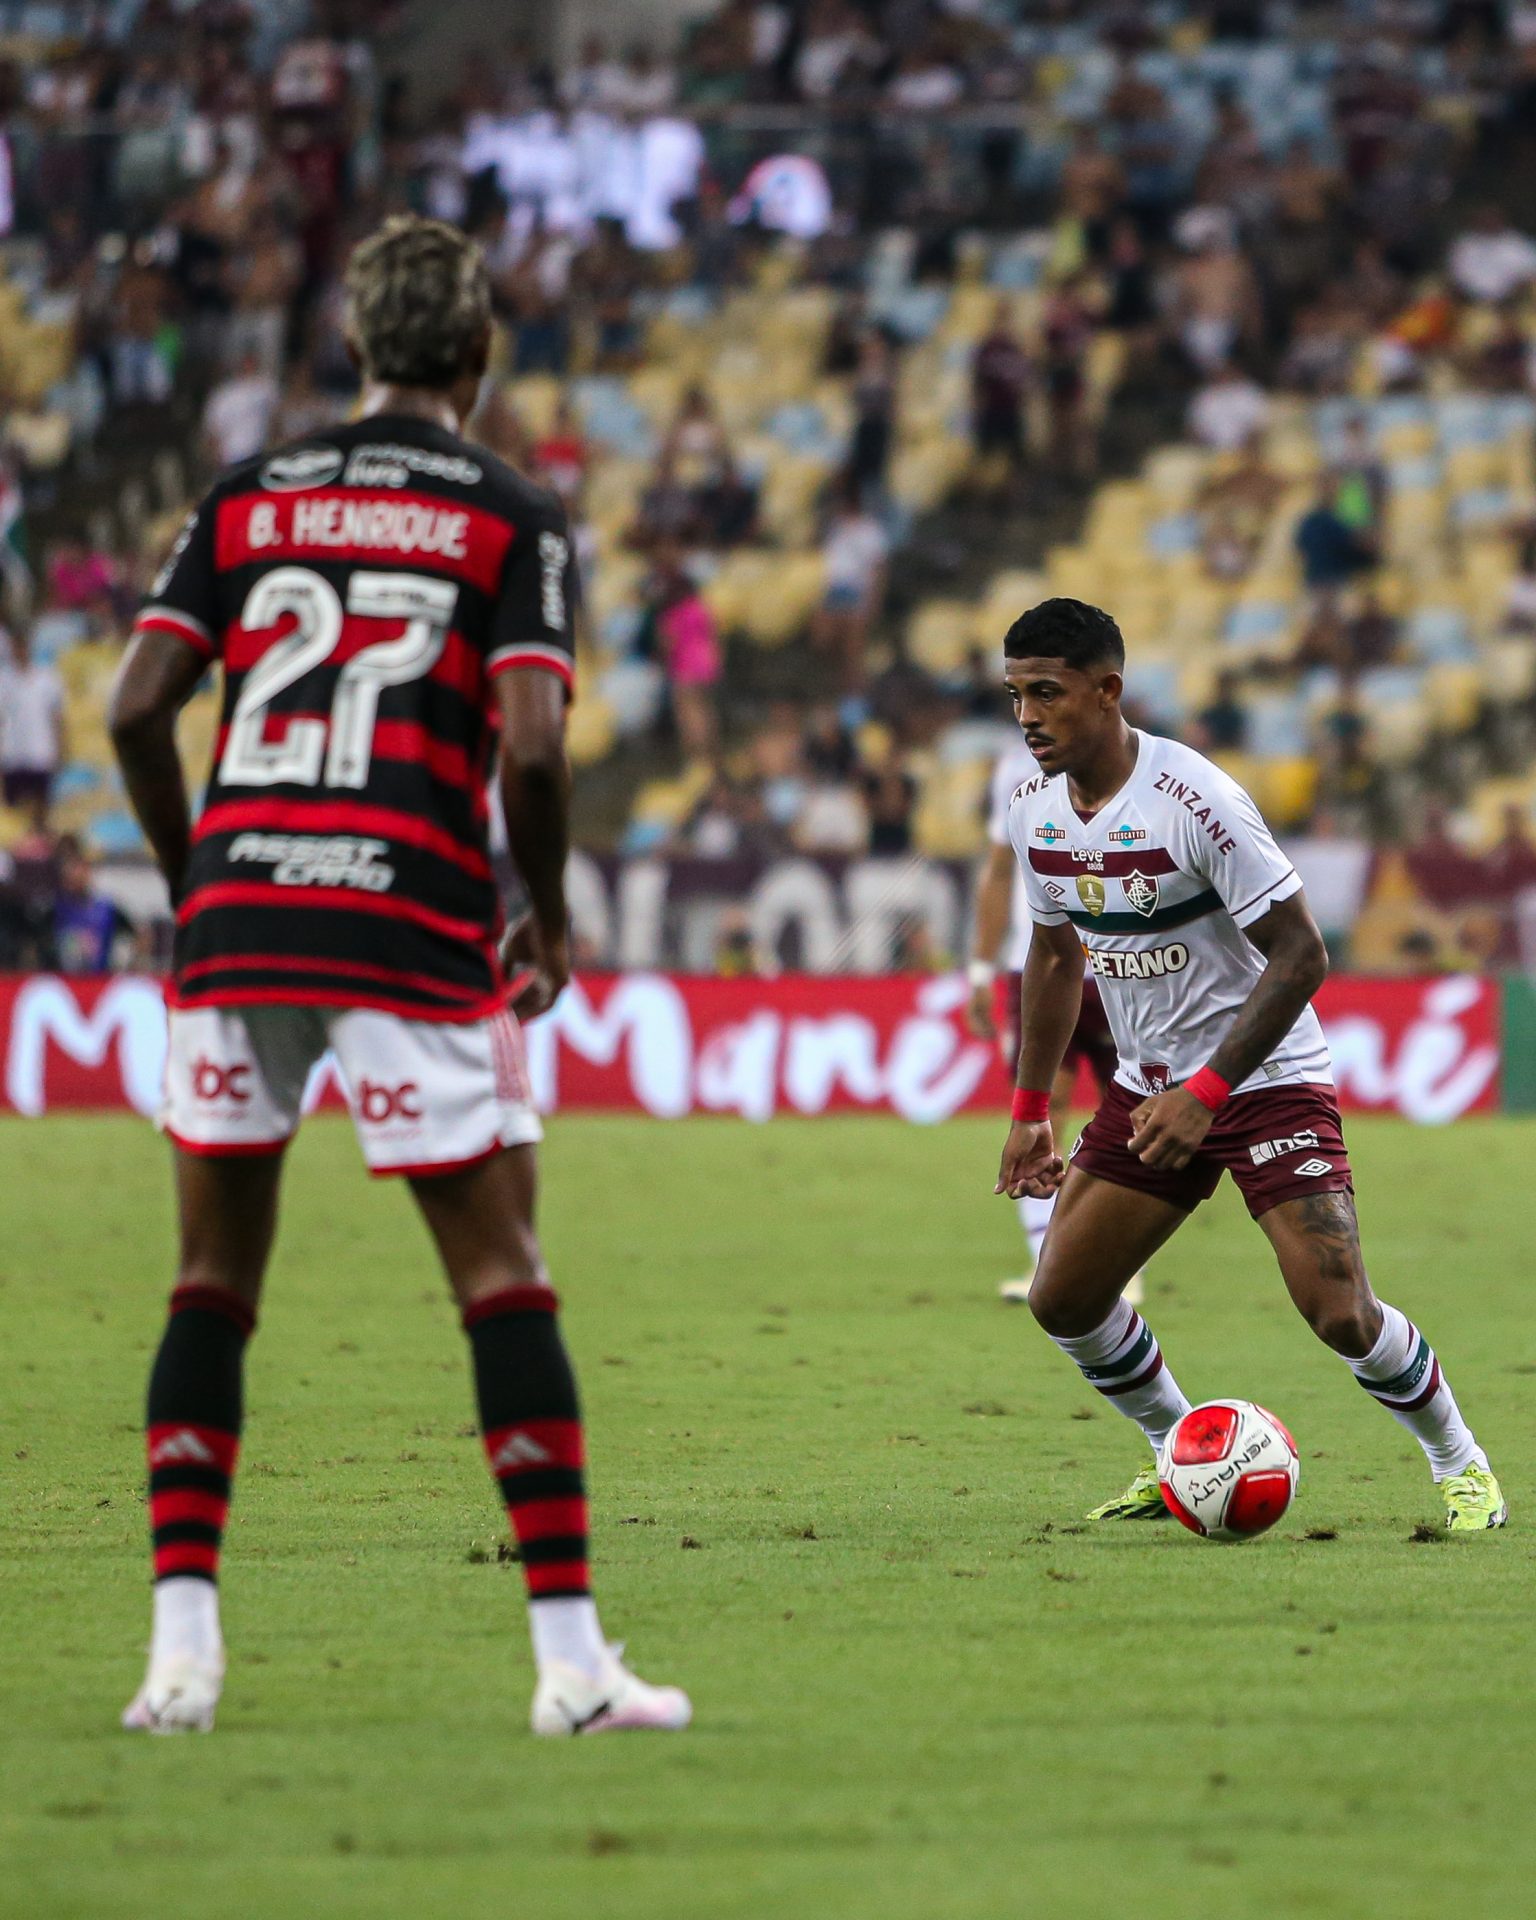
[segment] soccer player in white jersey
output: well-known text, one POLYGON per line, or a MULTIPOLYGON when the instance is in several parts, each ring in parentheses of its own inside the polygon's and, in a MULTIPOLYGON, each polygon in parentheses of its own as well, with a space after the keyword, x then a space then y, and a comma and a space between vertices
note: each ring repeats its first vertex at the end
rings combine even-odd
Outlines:
MULTIPOLYGON (((1035 923, 1025 971, 1017 1088, 996 1191, 1013 1197, 1061 1190, 1029 1295, 1035 1318, 1092 1385, 1137 1424, 1154 1451, 1189 1405, 1143 1318, 1119 1297, 1125 1284, 1229 1171, 1274 1250, 1291 1299, 1315 1332, 1419 1441, 1444 1500, 1448 1530, 1476 1533, 1505 1524, 1506 1502, 1429 1343, 1401 1311, 1375 1297, 1362 1262, 1350 1172, 1324 1035, 1309 1001, 1327 973, 1326 951, 1296 875, 1246 792, 1191 749, 1129 727, 1121 711, 1125 646, 1112 617, 1075 599, 1051 599, 1022 615, 1005 637, 1005 684, 1037 770, 1013 794, 1008 825, 1035 923), (1053 1142, 1048 1095, 1079 1013, 1084 943, 1115 1034, 1119 1062, 1111 1089, 1065 1165, 1053 1142)), ((1090 1519, 1148 1518, 1164 1514, 1154 1464, 1145 1465, 1123 1494, 1092 1511, 1090 1519)))
MULTIPOLYGON (((1013 855, 1008 826, 1009 807, 1016 788, 1037 771, 1033 757, 1020 739, 1007 746, 998 757, 991 780, 987 826, 989 848, 978 877, 970 960, 967 1024, 977 1039, 997 1040, 1010 1073, 1018 1056, 1020 1037, 1020 993, 1033 924, 1022 876, 1013 855), (1002 951, 1004 969, 1003 1002, 1005 1018, 999 1034, 996 1001, 997 957, 1002 951)), ((1054 1134, 1060 1138, 1068 1121, 1079 1062, 1087 1066, 1101 1098, 1108 1092, 1117 1062, 1115 1044, 1092 973, 1085 976, 1081 1011, 1052 1089, 1050 1110, 1054 1134)), ((1025 1194, 1017 1203, 1029 1255, 1028 1269, 1022 1276, 1001 1281, 998 1292, 1008 1303, 1025 1303, 1056 1198, 1054 1192, 1041 1196, 1025 1194)), ((1143 1279, 1138 1272, 1127 1285, 1124 1296, 1133 1306, 1142 1303, 1143 1279)))

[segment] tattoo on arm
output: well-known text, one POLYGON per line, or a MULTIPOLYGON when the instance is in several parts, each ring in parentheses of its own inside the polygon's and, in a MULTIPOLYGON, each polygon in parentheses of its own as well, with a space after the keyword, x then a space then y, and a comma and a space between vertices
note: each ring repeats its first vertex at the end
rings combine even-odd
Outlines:
POLYGON ((1327 973, 1326 947, 1300 892, 1274 907, 1246 932, 1265 957, 1265 967, 1208 1065, 1234 1088, 1258 1069, 1291 1030, 1327 973))

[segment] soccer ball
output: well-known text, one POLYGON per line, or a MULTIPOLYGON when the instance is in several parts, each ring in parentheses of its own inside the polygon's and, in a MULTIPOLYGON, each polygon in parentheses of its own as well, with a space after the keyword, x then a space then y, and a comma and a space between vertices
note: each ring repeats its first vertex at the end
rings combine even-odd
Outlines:
POLYGON ((1195 1533, 1220 1541, 1240 1540, 1266 1531, 1282 1517, 1291 1503, 1299 1477, 1299 1456, 1288 1428, 1262 1406, 1238 1399, 1205 1403, 1186 1413, 1169 1433, 1159 1454, 1158 1471, 1164 1501, 1174 1516, 1195 1533))

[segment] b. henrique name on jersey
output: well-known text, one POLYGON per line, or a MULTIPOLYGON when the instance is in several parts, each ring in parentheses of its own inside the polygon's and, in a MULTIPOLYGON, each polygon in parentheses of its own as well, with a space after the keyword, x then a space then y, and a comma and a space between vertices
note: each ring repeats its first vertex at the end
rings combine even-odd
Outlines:
POLYGON ((175 935, 173 1002, 178 1005, 300 1004, 370 1006, 417 1019, 476 1020, 499 1006, 504 989, 494 951, 500 909, 490 867, 485 792, 496 742, 491 676, 524 668, 551 672, 572 688, 574 574, 568 529, 559 502, 485 451, 430 423, 407 416, 373 416, 236 467, 215 485, 186 524, 136 624, 172 632, 223 670, 221 723, 175 935))
MULTIPOLYGON (((1262 957, 1242 932, 1302 885, 1249 796, 1216 765, 1178 743, 1140 731, 1136 765, 1125 787, 1085 823, 1074 810, 1065 773, 1049 778, 1038 772, 1020 784, 1009 806, 1009 833, 1035 922, 1073 925, 1082 938, 1090 970, 1099 981, 1119 1057, 1116 1078, 1138 1093, 1186 1079, 1209 1060, 1263 969, 1262 957)), ((1274 1053, 1236 1092, 1284 1083, 1332 1084, 1330 1060, 1320 1024, 1309 1006, 1274 1053)))

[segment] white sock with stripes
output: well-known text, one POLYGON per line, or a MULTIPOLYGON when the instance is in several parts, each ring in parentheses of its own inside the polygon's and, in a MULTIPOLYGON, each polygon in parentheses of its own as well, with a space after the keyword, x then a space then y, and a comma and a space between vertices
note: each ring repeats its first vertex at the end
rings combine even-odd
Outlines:
POLYGON ((1085 1335, 1074 1337, 1051 1336, 1055 1344, 1078 1366, 1085 1379, 1123 1414, 1137 1423, 1155 1452, 1173 1426, 1191 1407, 1165 1363, 1158 1342, 1140 1315, 1121 1298, 1100 1327, 1085 1335))
POLYGON ((1017 1202, 1020 1221, 1028 1241, 1033 1263, 1037 1265, 1047 1229, 1052 1215, 1056 1197, 1054 1193, 1046 1198, 1023 1196, 1017 1202))
POLYGON ((1346 1362, 1363 1388, 1389 1410, 1422 1445, 1437 1483, 1475 1464, 1487 1468, 1488 1461, 1465 1422, 1435 1354, 1425 1338, 1400 1310, 1382 1301, 1383 1326, 1377 1341, 1366 1356, 1346 1362))

